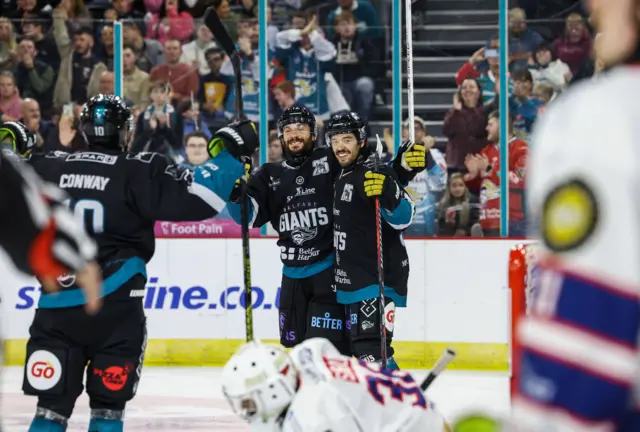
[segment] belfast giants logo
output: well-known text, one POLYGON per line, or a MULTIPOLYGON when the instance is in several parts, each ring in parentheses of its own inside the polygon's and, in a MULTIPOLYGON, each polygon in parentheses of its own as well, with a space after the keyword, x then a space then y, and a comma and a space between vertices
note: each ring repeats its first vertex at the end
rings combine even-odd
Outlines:
POLYGON ((291 236, 294 243, 299 246, 308 241, 314 239, 317 235, 317 226, 329 225, 329 219, 327 215, 327 211, 325 207, 314 208, 282 213, 280 217, 279 226, 279 233, 291 232, 291 236))

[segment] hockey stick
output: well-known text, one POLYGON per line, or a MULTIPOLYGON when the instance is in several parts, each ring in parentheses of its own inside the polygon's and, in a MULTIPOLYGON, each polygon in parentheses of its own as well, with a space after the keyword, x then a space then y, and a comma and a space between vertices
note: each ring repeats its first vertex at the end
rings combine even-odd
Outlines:
MULTIPOLYGON (((244 120, 241 73, 241 60, 237 49, 226 28, 218 16, 214 7, 208 7, 204 15, 204 23, 208 27, 219 44, 230 59, 234 74, 236 99, 235 103, 236 117, 236 121, 244 120)), ((244 296, 245 300, 245 320, 246 340, 251 342, 254 338, 253 331, 252 296, 251 271, 248 217, 248 206, 246 192, 246 182, 242 182, 241 215, 241 228, 243 259, 244 296)))
MULTIPOLYGON (((379 196, 375 198, 376 226, 376 231, 377 263, 379 294, 380 324, 381 353, 382 367, 387 367, 387 348, 386 325, 385 307, 384 284, 383 250, 382 241, 381 209, 379 196)), ((379 135, 376 135, 377 139, 377 143, 374 156, 374 168, 377 173, 380 163, 380 159, 383 147, 379 135)))
POLYGON ((407 90, 408 122, 409 122, 409 129, 410 145, 415 144, 415 115, 414 94, 413 71, 413 59, 412 36, 412 0, 405 0, 405 16, 406 46, 406 52, 407 90))
POLYGON ((427 376, 423 381, 420 386, 421 390, 424 391, 429 387, 438 376, 448 365, 455 357, 456 355, 455 351, 451 349, 446 349, 445 351, 436 363, 427 376))

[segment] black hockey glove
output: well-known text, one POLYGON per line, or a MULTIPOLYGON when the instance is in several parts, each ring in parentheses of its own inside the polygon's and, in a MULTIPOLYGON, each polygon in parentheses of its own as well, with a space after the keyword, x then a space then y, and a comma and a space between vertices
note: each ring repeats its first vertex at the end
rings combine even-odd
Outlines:
POLYGON ((208 150, 210 157, 215 158, 224 148, 233 156, 238 159, 244 156, 252 157, 251 156, 259 146, 259 139, 256 127, 254 123, 244 119, 243 121, 231 123, 217 131, 213 136, 208 145, 208 150))
POLYGON ((380 204, 385 210, 393 211, 400 204, 401 196, 401 192, 397 183, 391 177, 379 172, 367 171, 365 174, 364 189, 367 196, 371 198, 380 198, 380 204))
POLYGON ((229 197, 229 202, 235 204, 239 204, 243 196, 244 187, 248 182, 251 171, 251 158, 246 157, 244 161, 245 172, 244 176, 237 180, 236 181, 231 193, 229 197))

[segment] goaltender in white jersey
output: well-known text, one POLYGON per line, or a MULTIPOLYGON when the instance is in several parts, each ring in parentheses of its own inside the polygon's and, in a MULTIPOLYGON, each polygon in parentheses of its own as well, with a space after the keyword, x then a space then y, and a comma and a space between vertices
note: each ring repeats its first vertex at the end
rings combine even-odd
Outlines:
POLYGON ((420 385, 408 372, 384 370, 377 365, 341 355, 329 341, 321 338, 316 338, 305 341, 288 352, 280 346, 263 344, 255 341, 243 345, 225 366, 222 377, 223 391, 234 411, 249 423, 252 431, 300 432, 444 432, 448 430, 445 421, 420 389, 420 385))

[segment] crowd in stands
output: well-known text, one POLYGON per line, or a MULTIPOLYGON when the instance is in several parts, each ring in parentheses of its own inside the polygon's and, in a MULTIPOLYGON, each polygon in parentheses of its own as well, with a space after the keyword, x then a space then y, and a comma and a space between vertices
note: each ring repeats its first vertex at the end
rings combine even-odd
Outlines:
MULTIPOLYGON (((390 5, 374 0, 330 0, 328 5, 290 0, 271 0, 268 12, 268 54, 259 53, 257 0, 91 0, 9 0, 0 19, 0 121, 20 120, 38 136, 38 149, 75 151, 87 145, 77 128, 81 107, 92 95, 114 92, 114 20, 123 22, 123 94, 135 117, 135 138, 131 147, 136 151, 159 151, 193 166, 206 162, 206 144, 211 133, 234 117, 236 100, 231 63, 201 20, 205 8, 213 5, 241 51, 243 100, 246 116, 259 122, 260 61, 268 62, 269 94, 268 125, 257 125, 269 128, 268 161, 281 161, 283 153, 273 126, 281 111, 294 105, 306 106, 316 117, 320 129, 331 115, 348 109, 368 120, 391 80, 387 76, 389 47, 379 9, 390 5)), ((403 138, 408 139, 409 128, 414 128, 416 141, 423 143, 437 162, 435 167, 417 178, 410 186, 417 204, 416 224, 407 235, 494 236, 496 213, 499 220, 499 159, 494 151, 500 141, 498 128, 499 42, 497 35, 476 51, 457 71, 455 98, 444 120, 443 132, 448 141, 441 153, 421 117, 416 117, 414 125, 404 124, 403 138)), ((570 85, 597 75, 604 67, 592 55, 592 38, 582 14, 574 13, 567 15, 564 32, 549 40, 527 26, 526 10, 516 7, 509 11, 509 71, 508 82, 512 132, 508 141, 514 149, 509 165, 511 235, 522 236, 526 230, 526 213, 521 207, 521 194, 527 179, 524 164, 531 129, 542 110, 570 85)), ((386 150, 393 154, 393 138, 385 131, 386 150)))

